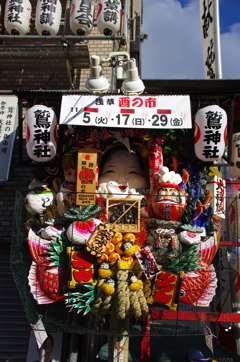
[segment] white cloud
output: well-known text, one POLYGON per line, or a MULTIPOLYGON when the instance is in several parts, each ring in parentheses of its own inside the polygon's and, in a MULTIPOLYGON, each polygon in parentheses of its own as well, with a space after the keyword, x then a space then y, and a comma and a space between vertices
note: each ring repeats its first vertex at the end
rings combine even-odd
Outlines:
MULTIPOLYGON (((142 79, 204 79, 201 41, 201 36, 199 6, 199 0, 189 0, 189 2, 184 8, 178 0, 144 0, 143 17, 143 31, 148 33, 148 39, 144 40, 142 56, 143 56, 142 79)), ((231 30, 221 36, 223 78, 240 78, 240 24, 236 24, 229 28, 231 30)))
POLYGON ((143 30, 148 33, 148 39, 143 42, 143 59, 142 78, 172 79, 175 78, 179 79, 190 78, 199 78, 203 77, 203 72, 201 48, 200 28, 200 24, 198 4, 194 1, 187 6, 183 8, 178 0, 150 0, 144 2, 143 15, 143 30))

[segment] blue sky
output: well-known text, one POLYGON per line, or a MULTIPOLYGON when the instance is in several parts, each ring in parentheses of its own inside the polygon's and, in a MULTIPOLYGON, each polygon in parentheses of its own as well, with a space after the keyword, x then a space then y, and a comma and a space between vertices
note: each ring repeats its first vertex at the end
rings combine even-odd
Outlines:
POLYGON ((232 24, 239 23, 240 23, 240 0, 220 0, 219 2, 220 12, 219 10, 220 16, 220 23, 221 33, 223 33, 229 31, 232 24))
MULTIPOLYGON (((148 39, 143 41, 143 51, 142 78, 157 79, 204 79, 203 66, 203 61, 201 43, 199 0, 143 0, 143 31, 148 33, 148 39)), ((240 0, 219 0, 220 12, 220 23, 221 35, 220 39, 222 60, 222 77, 225 79, 240 79, 240 0)))

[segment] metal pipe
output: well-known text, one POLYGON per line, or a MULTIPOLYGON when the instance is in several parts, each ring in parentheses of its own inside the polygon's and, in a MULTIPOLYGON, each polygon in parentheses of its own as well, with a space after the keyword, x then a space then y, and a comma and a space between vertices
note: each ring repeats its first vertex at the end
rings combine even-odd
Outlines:
POLYGON ((220 30, 219 11, 219 1, 217 0, 215 0, 213 4, 213 11, 214 25, 215 45, 215 54, 216 74, 216 79, 222 79, 222 70, 221 55, 220 36, 220 30))
POLYGON ((230 105, 229 117, 228 132, 229 135, 228 140, 228 157, 227 162, 232 164, 232 160, 231 162, 232 156, 232 139, 233 131, 234 117, 235 99, 236 98, 232 97, 230 105))
MULTIPOLYGON (((56 44, 52 43, 36 44, 17 44, 16 47, 17 49, 22 48, 37 48, 35 49, 44 48, 51 48, 55 50, 56 49, 63 48, 63 46, 66 46, 70 48, 75 48, 79 47, 80 48, 87 45, 86 43, 71 43, 69 44, 65 42, 61 42, 63 43, 56 44)), ((11 44, 6 44, 2 46, 0 43, 0 49, 2 48, 7 49, 5 48, 11 49, 14 47, 16 46, 11 44)))
POLYGON ((129 33, 128 26, 128 15, 129 5, 129 1, 127 0, 125 0, 124 8, 123 23, 123 35, 125 36, 126 40, 126 51, 128 51, 129 53, 130 47, 129 33))
POLYGON ((22 161, 23 157, 23 151, 22 153, 23 145, 23 119, 24 119, 22 115, 22 99, 20 98, 18 98, 18 121, 19 139, 18 152, 18 156, 19 164, 22 161))
POLYGON ((64 35, 66 36, 68 28, 69 22, 70 6, 70 0, 67 0, 66 3, 65 15, 64 28, 64 35))
POLYGON ((0 35, 0 40, 15 40, 13 41, 19 40, 23 41, 34 40, 55 40, 64 41, 72 41, 91 40, 121 40, 123 36, 114 36, 116 35, 110 36, 33 36, 29 35, 23 36, 4 35, 0 35))
MULTIPOLYGON (((117 92, 116 75, 116 70, 113 66, 112 68, 111 73, 111 83, 110 88, 112 93, 116 93, 117 92)), ((113 40, 112 47, 112 51, 114 52, 118 50, 119 46, 119 43, 116 39, 114 42, 113 40)))

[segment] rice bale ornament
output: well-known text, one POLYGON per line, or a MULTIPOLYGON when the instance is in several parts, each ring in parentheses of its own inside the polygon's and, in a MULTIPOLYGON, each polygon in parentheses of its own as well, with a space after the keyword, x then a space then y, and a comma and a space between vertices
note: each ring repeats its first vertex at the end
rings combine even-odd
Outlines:
POLYGON ((164 171, 163 175, 159 179, 159 185, 156 186, 154 190, 154 194, 151 198, 151 205, 154 216, 162 220, 171 220, 175 221, 179 220, 184 213, 186 208, 186 194, 182 187, 178 185, 182 182, 181 176, 173 171, 169 171, 167 167, 164 167, 164 171))

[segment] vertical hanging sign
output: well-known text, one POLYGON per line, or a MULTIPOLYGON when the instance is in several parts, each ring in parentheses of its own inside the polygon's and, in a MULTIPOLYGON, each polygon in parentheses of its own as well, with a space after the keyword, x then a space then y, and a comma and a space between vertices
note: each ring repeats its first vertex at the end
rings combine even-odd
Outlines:
POLYGON ((10 166, 13 148, 15 137, 16 127, 17 129, 18 109, 17 105, 18 103, 18 97, 10 95, 8 96, 0 96, 0 165, 1 163, 0 172, 0 181, 4 181, 8 180, 10 166))
POLYGON ((218 0, 200 0, 200 20, 201 24, 202 44, 203 59, 204 71, 204 79, 221 79, 222 77, 221 61, 220 38, 219 12, 218 0))
POLYGON ((91 204, 95 204, 96 192, 97 165, 97 153, 86 152, 85 153, 83 149, 78 151, 78 163, 77 172, 76 205, 81 205, 85 206, 91 204))

